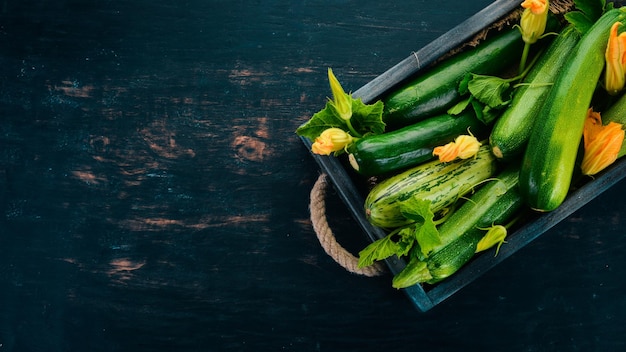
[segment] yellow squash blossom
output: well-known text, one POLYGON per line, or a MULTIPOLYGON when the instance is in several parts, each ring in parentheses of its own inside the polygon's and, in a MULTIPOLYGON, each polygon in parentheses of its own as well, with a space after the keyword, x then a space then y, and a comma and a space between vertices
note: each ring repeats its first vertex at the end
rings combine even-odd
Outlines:
POLYGON ((478 243, 475 252, 477 253, 488 249, 496 245, 497 245, 496 251, 495 255, 497 255, 502 244, 505 243, 505 239, 507 235, 507 230, 505 226, 499 225, 495 225, 490 227, 485 235, 478 243))
POLYGON ((522 34, 523 41, 528 44, 533 44, 544 34, 547 22, 549 6, 549 0, 526 0, 520 5, 525 9, 522 14, 520 22, 520 26, 522 34))
POLYGON ((622 90, 626 82, 626 33, 622 33, 618 35, 618 28, 621 22, 617 22, 612 25, 605 53, 606 66, 605 75, 605 87, 608 93, 614 95, 622 90))
POLYGON ((589 109, 584 128, 583 136, 584 154, 581 167, 583 175, 594 175, 601 171, 615 161, 621 148, 625 135, 622 124, 612 122, 603 126, 600 114, 589 109))
POLYGON ((435 147, 432 154, 439 157, 440 162, 449 162, 455 160, 456 158, 467 159, 476 155, 479 150, 481 143, 471 134, 469 135, 459 135, 454 141, 442 146, 435 147))
POLYGON ((331 68, 328 68, 328 76, 331 90, 333 95, 333 99, 331 103, 339 115, 343 120, 349 120, 352 116, 352 105, 350 97, 345 92, 338 80, 334 75, 331 68))
POLYGON ((328 128, 321 133, 319 137, 315 139, 314 143, 312 145, 312 152, 316 154, 325 155, 329 155, 334 152, 339 151, 343 149, 353 141, 353 137, 349 134, 343 130, 339 128, 328 128))

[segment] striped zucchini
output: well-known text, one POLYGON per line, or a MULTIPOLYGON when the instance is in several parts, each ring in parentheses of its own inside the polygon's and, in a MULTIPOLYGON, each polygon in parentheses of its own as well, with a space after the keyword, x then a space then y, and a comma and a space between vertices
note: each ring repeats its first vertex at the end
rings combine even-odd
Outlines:
POLYGON ((617 21, 624 22, 624 9, 612 9, 603 14, 583 36, 568 58, 547 98, 530 136, 520 172, 520 188, 529 206, 538 211, 551 211, 557 208, 567 196, 571 182, 586 115, 596 86, 605 64, 604 54, 611 26, 617 21))
POLYGON ((413 197, 431 201, 431 211, 436 212, 452 204, 463 194, 482 181, 494 175, 497 170, 496 160, 488 145, 482 145, 475 157, 446 163, 435 160, 419 165, 383 181, 374 187, 369 193, 365 201, 365 212, 368 219, 373 225, 383 228, 394 228, 411 223, 402 214, 400 210, 400 202, 413 197))

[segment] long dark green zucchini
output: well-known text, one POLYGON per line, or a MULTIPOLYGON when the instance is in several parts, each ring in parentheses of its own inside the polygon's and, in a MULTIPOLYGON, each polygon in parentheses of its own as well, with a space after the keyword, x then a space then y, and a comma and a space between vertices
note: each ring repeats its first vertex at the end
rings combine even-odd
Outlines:
POLYGON ((520 188, 529 206, 538 211, 551 211, 557 208, 567 196, 570 186, 585 120, 595 88, 605 65, 604 55, 611 26, 617 21, 624 22, 625 14, 623 9, 612 9, 603 14, 583 36, 568 57, 554 84, 540 113, 540 117, 534 124, 524 157, 520 174, 520 188))
POLYGON ((433 116, 444 112, 459 99, 458 86, 466 73, 485 74, 495 74, 511 67, 518 62, 524 45, 519 30, 515 28, 504 31, 481 43, 472 49, 464 51, 441 62, 423 74, 414 79, 383 99, 384 105, 383 120, 391 127, 407 126, 429 116, 433 116))
POLYGON ((579 32, 572 26, 567 26, 550 45, 535 64, 524 80, 523 84, 515 90, 511 104, 497 120, 489 138, 493 153, 500 159, 509 160, 522 154, 529 138, 535 119, 540 117, 539 113, 554 82, 560 70, 580 38, 579 32))
POLYGON ((485 229, 495 224, 505 224, 515 217, 524 206, 524 202, 519 191, 518 182, 519 169, 518 165, 512 165, 497 175, 495 179, 485 184, 475 193, 438 228, 442 244, 436 247, 425 257, 416 250, 406 267, 393 278, 392 285, 397 288, 407 287, 419 283, 436 283, 448 277, 457 271, 473 257, 478 243, 485 235, 485 229))
POLYGON ((390 132, 360 139, 349 148, 349 160, 353 168, 361 174, 366 176, 383 175, 425 162, 433 158, 433 151, 434 147, 448 143, 461 134, 465 134, 469 131, 478 138, 486 137, 488 130, 487 126, 477 118, 473 110, 469 109, 461 115, 455 116, 444 114, 429 118, 412 125, 390 132))

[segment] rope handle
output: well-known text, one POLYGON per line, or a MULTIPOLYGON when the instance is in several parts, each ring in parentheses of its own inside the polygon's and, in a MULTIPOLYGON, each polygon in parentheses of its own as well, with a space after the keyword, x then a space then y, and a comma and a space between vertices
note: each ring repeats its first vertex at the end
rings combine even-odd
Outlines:
POLYGON ((327 186, 326 174, 322 173, 318 178, 313 187, 310 194, 310 211, 312 224, 317 237, 322 247, 329 256, 336 262, 348 271, 353 273, 370 277, 381 276, 385 271, 384 265, 379 262, 374 263, 373 265, 361 268, 358 267, 358 258, 353 255, 338 243, 328 223, 326 216, 326 207, 325 198, 327 186))

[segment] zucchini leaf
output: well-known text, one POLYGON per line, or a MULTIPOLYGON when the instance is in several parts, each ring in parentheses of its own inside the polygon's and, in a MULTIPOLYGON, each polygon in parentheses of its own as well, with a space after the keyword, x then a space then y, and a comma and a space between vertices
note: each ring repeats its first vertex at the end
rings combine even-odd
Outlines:
POLYGON ((508 106, 512 98, 513 90, 510 83, 517 78, 507 79, 494 76, 483 75, 468 73, 460 83, 458 89, 460 95, 463 96, 469 95, 469 97, 462 100, 455 105, 448 109, 447 113, 451 115, 457 115, 461 113, 471 106, 474 110, 478 119, 487 125, 493 122, 499 115, 501 110, 508 106))
POLYGON ((296 133, 300 136, 313 140, 319 136, 323 131, 329 128, 334 127, 340 128, 344 130, 348 129, 348 126, 344 120, 340 118, 330 102, 327 102, 325 108, 315 114, 303 125, 296 129, 296 133))
POLYGON ((403 216, 410 220, 414 221, 413 231, 415 240, 416 240, 424 256, 426 256, 437 246, 441 244, 441 239, 434 220, 434 214, 431 209, 431 201, 412 197, 400 203, 400 210, 403 216))
MULTIPOLYGON (((350 120, 352 126, 360 136, 352 136, 359 137, 371 134, 380 134, 384 132, 385 128, 385 124, 382 119, 383 107, 383 101, 378 101, 373 104, 364 104, 361 99, 354 99, 350 96, 352 104, 352 116, 350 120)), ((341 118, 329 100, 326 104, 325 108, 313 115, 307 122, 296 129, 296 133, 300 136, 305 137, 313 141, 325 130, 329 128, 339 128, 349 133, 353 134, 346 121, 341 118)))
POLYGON ((400 203, 400 209, 404 217, 414 222, 410 225, 392 232, 384 238, 375 241, 359 252, 359 259, 358 266, 363 267, 371 265, 376 261, 385 259, 394 255, 400 257, 408 255, 413 248, 418 249, 424 254, 419 257, 425 258, 431 252, 433 248, 441 244, 441 240, 434 219, 434 214, 431 210, 431 201, 415 198, 411 198, 400 203))
POLYGON ((565 16, 566 20, 570 23, 582 34, 586 33, 589 28, 601 17, 604 12, 613 8, 613 2, 608 3, 604 0, 575 0, 574 3, 577 10, 566 13, 565 16))
POLYGON ((462 100, 447 110, 447 113, 453 116, 459 115, 460 114, 470 105, 472 100, 473 100, 471 96, 467 98, 462 100))
POLYGON ((376 261, 382 260, 395 255, 400 257, 408 254, 414 243, 414 239, 412 236, 412 232, 408 229, 404 229, 396 233, 393 232, 383 238, 376 240, 359 252, 359 256, 358 267, 365 267, 371 265, 376 261))
POLYGON ((477 119, 484 123, 486 125, 490 125, 501 113, 499 109, 494 109, 487 105, 484 105, 476 100, 472 100, 472 106, 474 109, 477 119))
MULTIPOLYGON (((576 8, 587 16, 591 20, 594 22, 601 17, 605 10, 606 4, 606 0, 575 0, 574 3, 576 8)), ((612 6, 612 3, 609 5, 612 6)))
POLYGON ((396 242, 392 241, 392 235, 390 234, 383 238, 375 241, 370 244, 359 252, 359 256, 358 267, 360 268, 365 267, 371 265, 376 261, 385 259, 392 256, 396 253, 398 247, 396 242))
POLYGON ((572 11, 565 14, 564 16, 568 22, 572 24, 576 29, 579 33, 583 34, 587 32, 591 27, 593 23, 585 14, 579 11, 572 11))
POLYGON ((382 134, 385 130, 385 124, 382 119, 383 109, 384 105, 382 101, 378 101, 373 104, 364 104, 360 98, 352 100, 352 112, 353 110, 352 124, 356 130, 364 136, 371 134, 382 134))
POLYGON ((469 94, 469 83, 472 79, 472 74, 470 73, 466 73, 463 78, 459 84, 458 89, 459 94, 462 96, 469 94))
POLYGON ((489 107, 497 109, 504 107, 510 102, 511 96, 510 81, 499 77, 473 74, 471 74, 472 78, 468 83, 468 89, 471 95, 475 97, 479 101, 489 107))

